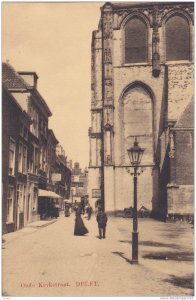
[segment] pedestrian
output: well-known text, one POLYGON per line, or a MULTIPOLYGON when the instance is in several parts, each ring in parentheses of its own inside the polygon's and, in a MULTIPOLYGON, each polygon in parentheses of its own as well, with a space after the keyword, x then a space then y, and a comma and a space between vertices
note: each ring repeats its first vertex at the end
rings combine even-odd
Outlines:
POLYGON ((85 214, 85 198, 83 197, 81 197, 80 205, 81 209, 81 213, 84 214, 85 214))
POLYGON ((96 218, 98 224, 99 232, 99 239, 103 239, 101 238, 105 239, 106 235, 106 227, 107 221, 108 219, 106 214, 103 210, 103 208, 99 208, 99 211, 96 218))
POLYGON ((82 236, 88 233, 88 229, 85 226, 81 216, 81 209, 77 208, 79 209, 76 212, 75 216, 76 216, 75 220, 74 235, 78 236, 82 236))
POLYGON ((91 219, 92 211, 93 211, 91 206, 89 203, 86 209, 86 211, 88 218, 89 221, 91 219))

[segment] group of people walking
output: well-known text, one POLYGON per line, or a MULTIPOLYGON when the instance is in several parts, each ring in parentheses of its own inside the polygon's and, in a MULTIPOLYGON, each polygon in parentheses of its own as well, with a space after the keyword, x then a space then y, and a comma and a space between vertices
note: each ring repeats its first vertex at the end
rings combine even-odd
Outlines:
MULTIPOLYGON (((85 226, 82 218, 83 208, 79 206, 76 211, 75 214, 75 220, 74 235, 78 236, 82 236, 88 233, 88 229, 85 226)), ((97 217, 96 215, 96 220, 98 224, 99 234, 99 239, 105 239, 106 237, 106 229, 107 221, 108 219, 106 214, 101 207, 98 210, 97 217)), ((89 221, 91 218, 92 212, 92 208, 89 204, 86 209, 87 217, 89 221)))

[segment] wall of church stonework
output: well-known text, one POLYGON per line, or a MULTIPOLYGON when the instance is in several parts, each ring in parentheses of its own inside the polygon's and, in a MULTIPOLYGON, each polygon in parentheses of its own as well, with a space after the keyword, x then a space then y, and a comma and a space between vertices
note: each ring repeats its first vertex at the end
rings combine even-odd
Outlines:
POLYGON ((193 131, 178 131, 176 132, 175 133, 175 147, 176 149, 174 154, 175 166, 175 183, 179 185, 189 185, 194 184, 194 159, 193 138, 193 131))
POLYGON ((94 209, 95 207, 95 203, 100 196, 98 195, 100 190, 100 180, 101 176, 100 171, 101 173, 100 168, 89 168, 88 171, 88 189, 89 201, 93 207, 94 209), (96 196, 97 194, 97 198, 96 196))
POLYGON ((92 132, 95 133, 100 133, 101 131, 101 112, 94 111, 93 113, 92 111, 92 132))
POLYGON ((177 120, 180 115, 184 110, 187 104, 193 96, 194 92, 194 65, 190 63, 186 63, 188 64, 182 64, 168 65, 168 119, 170 119, 177 120))
POLYGON ((104 188, 105 206, 105 210, 109 212, 113 212, 115 210, 114 201, 114 194, 115 196, 114 189, 114 170, 113 166, 105 166, 104 169, 104 188))
MULTIPOLYGON (((115 210, 122 210, 131 206, 133 207, 133 176, 132 176, 127 172, 126 168, 116 167, 115 170, 115 185, 114 183, 115 189, 115 198, 114 202, 115 210)), ((140 209, 142 205, 143 206, 144 206, 150 210, 152 209, 153 191, 153 186, 152 182, 153 180, 152 173, 152 169, 150 168, 146 168, 146 170, 139 176, 138 177, 138 209, 140 209)))
POLYGON ((168 207, 168 213, 169 215, 173 214, 178 215, 184 215, 188 214, 193 215, 194 213, 194 186, 192 185, 182 185, 180 186, 168 185, 167 191, 168 207))
POLYGON ((94 100, 94 107, 98 108, 102 107, 102 41, 101 37, 102 35, 100 31, 94 31, 93 38, 93 67, 94 65, 93 72, 93 79, 94 77, 93 86, 95 99, 94 100))
MULTIPOLYGON (((154 148, 156 151, 159 130, 159 126, 161 122, 161 118, 164 118, 164 114, 162 114, 162 107, 165 105, 164 100, 165 75, 165 70, 163 66, 161 69, 161 73, 158 79, 152 76, 151 67, 149 66, 133 66, 131 67, 124 67, 114 68, 114 100, 115 104, 114 117, 114 124, 115 138, 114 142, 115 154, 115 163, 121 165, 124 163, 129 163, 127 151, 124 146, 126 142, 123 140, 122 133, 124 125, 123 112, 122 96, 124 89, 137 80, 138 85, 145 91, 147 86, 152 92, 154 96, 152 100, 154 115, 153 138, 154 136, 154 148)), ((133 143, 133 142, 130 138, 129 148, 133 143)), ((141 148, 143 143, 140 143, 141 148)))

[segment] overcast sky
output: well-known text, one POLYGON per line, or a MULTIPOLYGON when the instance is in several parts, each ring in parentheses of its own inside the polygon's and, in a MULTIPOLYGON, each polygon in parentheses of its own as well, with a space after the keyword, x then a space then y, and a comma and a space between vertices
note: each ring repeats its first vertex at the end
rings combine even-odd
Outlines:
POLYGON ((18 71, 35 71, 39 77, 38 82, 38 89, 41 94, 49 106, 53 114, 49 121, 49 128, 53 129, 56 136, 60 143, 64 148, 67 156, 74 161, 79 161, 82 167, 88 166, 89 158, 89 148, 88 129, 90 125, 90 98, 91 92, 90 88, 91 68, 91 37, 92 31, 97 29, 100 16, 100 7, 104 4, 101 2, 95 3, 3 3, 2 8, 2 55, 3 61, 9 60, 9 63, 18 71))

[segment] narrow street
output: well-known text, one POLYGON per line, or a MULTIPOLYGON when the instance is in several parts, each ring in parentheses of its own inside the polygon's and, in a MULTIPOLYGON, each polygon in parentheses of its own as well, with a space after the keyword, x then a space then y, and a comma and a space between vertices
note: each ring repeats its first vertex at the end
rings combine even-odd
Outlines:
POLYGON ((80 237, 73 235, 74 225, 74 214, 67 218, 62 215, 56 222, 44 227, 30 227, 23 229, 18 233, 11 233, 10 238, 8 234, 3 236, 4 240, 2 253, 3 259, 3 296, 10 296, 189 296, 193 295, 193 274, 194 270, 193 255, 193 225, 182 223, 171 224, 159 222, 151 219, 139 219, 139 265, 130 265, 131 251, 131 242, 132 220, 121 218, 109 218, 107 232, 105 240, 99 240, 97 236, 98 232, 95 216, 89 221, 83 216, 83 219, 89 231, 88 235, 80 237))

